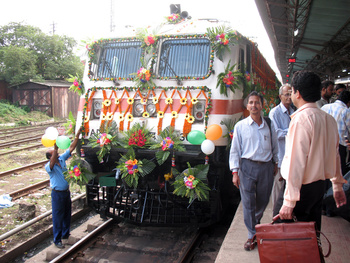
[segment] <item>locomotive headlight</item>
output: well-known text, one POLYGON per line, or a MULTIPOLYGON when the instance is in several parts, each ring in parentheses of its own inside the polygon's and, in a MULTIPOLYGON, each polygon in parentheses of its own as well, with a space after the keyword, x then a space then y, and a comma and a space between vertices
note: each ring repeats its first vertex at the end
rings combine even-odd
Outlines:
POLYGON ((135 100, 133 110, 133 115, 136 117, 141 117, 144 111, 144 106, 140 103, 142 102, 138 101, 136 102, 135 100))
POLYGON ((92 119, 99 119, 101 114, 102 103, 102 99, 95 99, 93 100, 92 109, 92 119))
POLYGON ((152 103, 149 103, 149 105, 148 103, 146 107, 148 114, 149 112, 150 116, 154 116, 156 113, 156 105, 152 103))
POLYGON ((195 122, 199 122, 203 121, 205 113, 205 100, 198 100, 198 102, 194 105, 193 110, 193 115, 195 119, 195 122))

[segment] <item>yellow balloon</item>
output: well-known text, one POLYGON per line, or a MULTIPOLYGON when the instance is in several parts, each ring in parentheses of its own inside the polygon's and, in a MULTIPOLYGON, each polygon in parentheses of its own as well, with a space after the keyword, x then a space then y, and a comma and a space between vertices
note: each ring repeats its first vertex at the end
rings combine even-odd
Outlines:
POLYGON ((206 131, 206 138, 209 140, 213 141, 219 139, 222 135, 222 129, 220 125, 216 124, 209 125, 206 131))
POLYGON ((41 139, 41 141, 43 145, 43 146, 47 147, 51 147, 54 146, 54 145, 56 141, 57 140, 52 140, 47 138, 45 134, 44 134, 41 139))

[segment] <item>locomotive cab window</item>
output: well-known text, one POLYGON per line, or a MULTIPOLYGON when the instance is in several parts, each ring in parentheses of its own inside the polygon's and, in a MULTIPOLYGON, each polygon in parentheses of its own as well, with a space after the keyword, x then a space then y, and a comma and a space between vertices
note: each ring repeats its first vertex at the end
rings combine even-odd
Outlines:
POLYGON ((210 43, 209 39, 177 39, 175 40, 166 40, 162 45, 160 54, 159 63, 158 73, 159 77, 202 77, 207 75, 209 69, 210 57, 210 43))
POLYGON ((141 42, 137 41, 130 41, 128 42, 121 42, 109 43, 102 46, 96 53, 97 59, 96 64, 91 67, 92 71, 93 78, 128 78, 132 77, 131 73, 136 73, 141 66, 140 60, 142 51, 141 46, 141 42))

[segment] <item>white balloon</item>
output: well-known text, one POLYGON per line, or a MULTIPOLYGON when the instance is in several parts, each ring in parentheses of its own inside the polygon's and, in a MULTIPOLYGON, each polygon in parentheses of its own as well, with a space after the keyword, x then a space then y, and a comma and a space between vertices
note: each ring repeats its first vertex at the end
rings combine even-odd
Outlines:
POLYGON ((58 130, 54 127, 48 127, 45 132, 46 137, 51 140, 56 140, 58 136, 58 130))
POLYGON ((209 155, 213 153, 215 149, 215 143, 214 145, 213 141, 207 139, 202 142, 201 147, 202 152, 206 154, 207 155, 209 155))

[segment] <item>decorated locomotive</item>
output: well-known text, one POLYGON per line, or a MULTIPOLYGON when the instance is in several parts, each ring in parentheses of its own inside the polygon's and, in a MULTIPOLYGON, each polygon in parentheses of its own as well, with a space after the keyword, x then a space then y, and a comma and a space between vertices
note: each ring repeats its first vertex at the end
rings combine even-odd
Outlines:
POLYGON ((190 19, 183 14, 173 14, 155 31, 149 28, 132 31, 129 36, 101 39, 87 45, 89 55, 83 79, 76 79, 74 84, 81 97, 76 122, 77 129, 83 125, 82 139, 77 151, 91 166, 93 171, 97 176, 86 185, 88 205, 103 216, 126 220, 137 224, 164 225, 173 225, 196 224, 206 226, 219 220, 224 210, 235 194, 232 183, 232 177, 228 165, 229 148, 234 123, 244 116, 244 98, 252 90, 263 92, 267 101, 266 112, 274 101, 276 94, 276 79, 275 74, 259 51, 255 43, 244 37, 230 27, 227 22, 211 19, 190 19))

